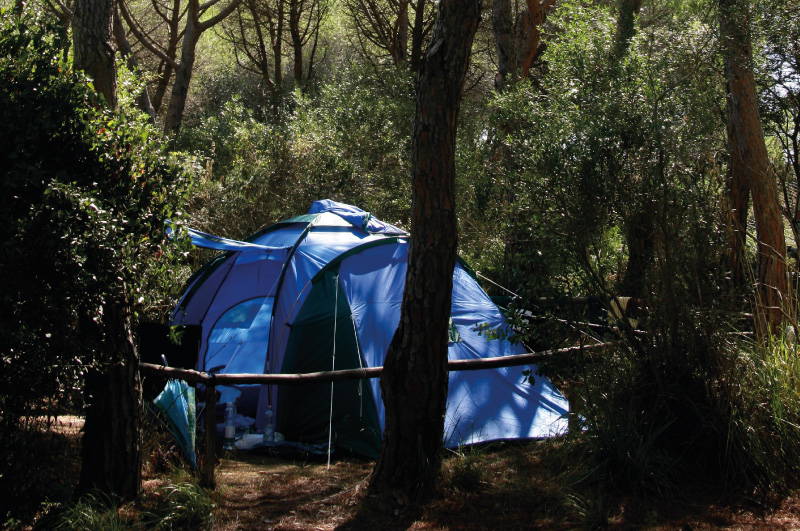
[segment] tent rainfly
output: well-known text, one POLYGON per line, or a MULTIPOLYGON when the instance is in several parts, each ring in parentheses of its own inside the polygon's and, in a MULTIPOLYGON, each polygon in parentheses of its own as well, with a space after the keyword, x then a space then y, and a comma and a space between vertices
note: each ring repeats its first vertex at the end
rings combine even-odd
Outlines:
MULTIPOLYGON (((265 228, 242 243, 190 230, 194 245, 225 251, 195 272, 171 317, 171 325, 198 325, 203 328, 196 370, 221 373, 300 373, 382 366, 391 340, 399 322, 409 245, 407 233, 352 206, 324 199, 313 204, 308 215, 295 217, 265 228)), ((558 436, 567 430, 568 402, 546 377, 538 376, 533 383, 526 381, 522 367, 450 372, 444 443, 449 447, 493 440, 558 436)), ((274 410, 277 430, 292 442, 323 443, 331 436, 336 446, 373 458, 379 454, 384 424, 384 411, 378 379, 340 382, 331 383, 294 386, 256 385, 240 386, 239 412, 256 417, 256 428, 260 430, 268 405, 274 410)), ((504 317, 476 281, 470 269, 460 261, 454 267, 449 358, 455 360, 503 356, 525 352, 523 347, 484 332, 506 328, 504 317)))

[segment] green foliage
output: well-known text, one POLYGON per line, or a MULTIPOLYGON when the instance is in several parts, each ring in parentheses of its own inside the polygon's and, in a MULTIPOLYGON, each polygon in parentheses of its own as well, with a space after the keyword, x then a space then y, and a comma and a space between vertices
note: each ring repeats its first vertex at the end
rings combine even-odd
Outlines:
POLYGON ((66 506, 62 509, 53 509, 53 514, 48 515, 39 525, 40 528, 55 531, 120 531, 131 528, 126 519, 120 513, 121 503, 119 499, 110 496, 98 491, 93 491, 85 495, 75 502, 66 506))
POLYGON ((658 25, 654 24, 639 32, 630 44, 629 52, 620 62, 613 58, 615 21, 609 11, 575 2, 562 5, 557 13, 563 31, 548 45, 548 73, 541 79, 542 90, 523 83, 497 99, 497 130, 508 132, 494 139, 513 153, 513 162, 502 167, 508 191, 514 198, 507 214, 513 285, 526 284, 527 296, 598 290, 597 281, 603 280, 602 292, 619 292, 633 245, 631 229, 644 222, 656 232, 648 237, 651 248, 660 239, 680 243, 682 235, 695 231, 695 215, 714 221, 719 182, 713 160, 724 147, 718 135, 720 124, 716 109, 721 96, 712 64, 703 52, 708 50, 712 29, 685 11, 663 12, 658 25))
MULTIPOLYGON (((518 305, 544 316, 550 307, 537 305, 539 296, 556 300, 564 294, 627 295, 644 299, 647 309, 638 324, 647 334, 636 333, 624 318, 602 338, 574 322, 586 320, 587 314, 558 312, 563 321, 527 328, 522 338, 535 346, 587 335, 602 339, 616 338, 620 343, 601 355, 583 357, 546 367, 567 378, 577 412, 585 418, 587 431, 577 439, 586 450, 587 481, 635 491, 670 492, 680 471, 702 470, 719 475, 731 465, 722 433, 728 433, 731 401, 719 392, 720 381, 740 381, 720 371, 721 362, 739 354, 726 340, 735 328, 725 312, 738 309, 726 286, 723 180, 725 153, 722 82, 714 53, 716 22, 688 4, 667 2, 643 8, 635 34, 624 49, 618 48, 615 15, 601 7, 572 2, 561 4, 552 18, 559 31, 548 44, 548 68, 537 84, 521 83, 496 98, 492 141, 496 149, 485 160, 491 185, 482 185, 481 201, 505 209, 507 284, 523 297, 518 305)), ((743 431, 762 439, 759 430, 743 431)), ((740 450, 754 445, 737 443, 740 450)))
POLYGON ((180 529, 207 529, 213 521, 212 511, 214 507, 211 496, 195 483, 182 482, 180 483, 167 483, 136 503, 123 503, 120 499, 98 491, 89 492, 74 502, 63 504, 49 504, 48 512, 37 524, 37 529, 57 531, 109 531, 139 529, 157 530, 162 531, 180 529))
POLYGON ((338 72, 335 79, 308 94, 295 93, 274 115, 262 116, 242 99, 233 97, 222 104, 221 112, 200 117, 195 127, 184 129, 179 140, 180 146, 189 151, 204 153, 207 158, 206 177, 193 195, 189 212, 195 224, 210 232, 240 238, 252 233, 265 225, 305 211, 314 200, 329 198, 355 204, 390 222, 408 223, 410 192, 409 170, 411 121, 414 107, 408 80, 400 74, 382 80, 364 69, 353 67, 338 72))
POLYGON ((797 354, 797 344, 793 332, 783 337, 770 337, 768 342, 760 345, 745 342, 730 345, 732 356, 720 365, 721 378, 716 382, 720 401, 730 405, 729 423, 725 443, 725 471, 730 480, 758 486, 765 492, 787 492, 800 481, 800 449, 797 444, 800 433, 800 359, 797 354))
POLYGON ((146 528, 157 530, 190 529, 206 529, 212 521, 213 500, 209 494, 195 483, 187 482, 173 484, 169 483, 161 487, 154 493, 153 498, 157 501, 154 510, 143 515, 143 520, 146 528))
POLYGON ((68 42, 59 23, 41 15, 25 12, 19 17, 4 10, 0 15, 0 106, 5 112, 0 127, 0 141, 6 147, 0 155, 0 273, 5 280, 0 289, 0 333, 4 339, 0 352, 0 444, 3 470, 24 463, 17 452, 24 449, 22 435, 29 419, 68 407, 78 396, 86 369, 113 360, 117 353, 104 350, 105 337, 110 331, 104 318, 107 308, 126 297, 131 305, 150 303, 154 297, 145 292, 153 278, 169 276, 178 251, 173 245, 160 247, 166 236, 164 220, 177 217, 176 207, 182 199, 188 177, 141 113, 123 104, 119 112, 105 111, 83 75, 74 72, 65 52, 68 42))

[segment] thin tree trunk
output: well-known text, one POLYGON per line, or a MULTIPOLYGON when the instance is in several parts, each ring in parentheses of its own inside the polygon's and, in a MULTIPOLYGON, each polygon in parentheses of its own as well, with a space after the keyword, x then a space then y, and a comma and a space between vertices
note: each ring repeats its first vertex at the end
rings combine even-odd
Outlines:
POLYGON ((728 144, 729 154, 727 191, 730 211, 728 222, 730 230, 730 246, 729 255, 731 274, 731 284, 734 289, 739 289, 745 286, 747 274, 745 256, 746 234, 750 202, 750 191, 746 174, 738 148, 738 143, 733 141, 735 134, 732 123, 729 119, 728 128, 728 144))
POLYGON ((758 106, 752 64, 751 42, 749 36, 749 6, 747 0, 719 0, 720 25, 724 54, 728 93, 729 130, 732 134, 732 156, 740 159, 734 164, 741 164, 752 195, 758 245, 758 304, 759 328, 762 333, 768 331, 777 332, 783 318, 782 309, 789 294, 787 281, 786 252, 783 219, 781 215, 777 186, 767 153, 758 106))
POLYGON ((92 79, 96 91, 105 98, 106 104, 110 108, 115 109, 117 105, 115 52, 113 44, 112 28, 115 0, 76 0, 73 11, 72 25, 73 33, 74 67, 78 70, 82 70, 92 79))
POLYGON ((396 54, 397 58, 396 62, 396 66, 404 66, 407 64, 408 56, 407 48, 408 44, 409 14, 408 15, 409 4, 409 0, 400 0, 400 11, 398 17, 398 29, 396 35, 397 42, 396 45, 396 54))
POLYGON ((441 0, 433 36, 418 77, 412 153, 413 165, 412 228, 407 273, 399 326, 390 345, 380 383, 386 410, 386 423, 381 454, 372 475, 371 484, 373 491, 393 492, 398 502, 404 503, 432 493, 440 470, 448 382, 447 359, 448 331, 457 240, 455 205, 455 141, 461 93, 469 62, 472 43, 480 18, 480 6, 477 0, 441 0))
POLYGON ((92 371, 87 379, 86 392, 89 405, 87 410, 82 447, 82 462, 79 489, 82 493, 94 489, 116 494, 130 500, 136 499, 140 494, 142 485, 141 476, 142 458, 140 425, 142 401, 137 354, 129 330, 129 321, 120 303, 107 308, 104 323, 107 335, 104 347, 108 356, 113 360, 107 368, 92 371))
POLYGON ((214 15, 209 18, 206 14, 214 2, 201 4, 196 0, 190 0, 186 11, 186 25, 184 29, 180 61, 175 69, 175 80, 173 84, 169 105, 166 115, 164 129, 167 134, 177 134, 181 128, 184 111, 192 76, 197 44, 202 33, 220 22, 230 15, 240 4, 242 0, 230 0, 226 6, 219 8, 215 7, 214 15))
POLYGON ((282 49, 285 13, 285 0, 278 0, 278 6, 277 15, 278 19, 277 26, 272 36, 273 40, 274 74, 275 85, 279 93, 282 92, 282 73, 283 69, 282 60, 283 56, 282 49))
POLYGON ((293 73, 295 86, 299 88, 303 88, 303 45, 300 24, 301 24, 298 0, 292 0, 290 7, 290 32, 293 50, 293 73))
POLYGON ((425 10, 426 0, 417 0, 415 4, 414 23, 411 39, 411 44, 410 67, 413 72, 418 72, 422 56, 422 51, 425 29, 425 10))
POLYGON ((511 2, 510 0, 493 0, 493 26, 498 59, 498 68, 494 85, 497 92, 502 93, 507 84, 513 84, 513 77, 516 73, 518 66, 516 62, 517 55, 514 36, 514 25, 511 2))
POLYGON ((164 127, 165 132, 169 134, 176 134, 181 128, 184 110, 192 75, 196 48, 201 32, 197 9, 196 10, 197 1, 190 2, 182 47, 180 61, 176 70, 164 127))

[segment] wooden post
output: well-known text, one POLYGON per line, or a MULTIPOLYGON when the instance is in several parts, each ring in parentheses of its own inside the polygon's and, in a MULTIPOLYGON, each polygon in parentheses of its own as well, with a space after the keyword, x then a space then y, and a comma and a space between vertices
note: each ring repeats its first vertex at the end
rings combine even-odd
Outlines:
POLYGON ((215 489, 215 478, 214 474, 215 462, 216 405, 216 391, 214 383, 207 383, 206 388, 205 434, 205 456, 202 475, 202 483, 205 488, 215 489))

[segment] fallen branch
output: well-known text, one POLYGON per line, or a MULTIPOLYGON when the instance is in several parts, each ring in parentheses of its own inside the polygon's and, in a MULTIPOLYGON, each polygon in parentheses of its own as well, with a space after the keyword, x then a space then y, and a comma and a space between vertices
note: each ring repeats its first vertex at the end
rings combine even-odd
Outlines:
MULTIPOLYGON (((377 367, 298 374, 210 374, 193 370, 181 369, 146 363, 140 363, 141 372, 166 378, 175 378, 184 380, 190 383, 199 383, 214 385, 272 384, 293 385, 318 382, 329 382, 379 378, 384 367, 377 367)), ((518 366, 535 363, 556 357, 567 356, 585 350, 597 350, 611 346, 614 343, 600 343, 584 346, 577 346, 540 352, 530 352, 521 354, 489 358, 462 360, 449 360, 447 369, 452 372, 518 366)))

